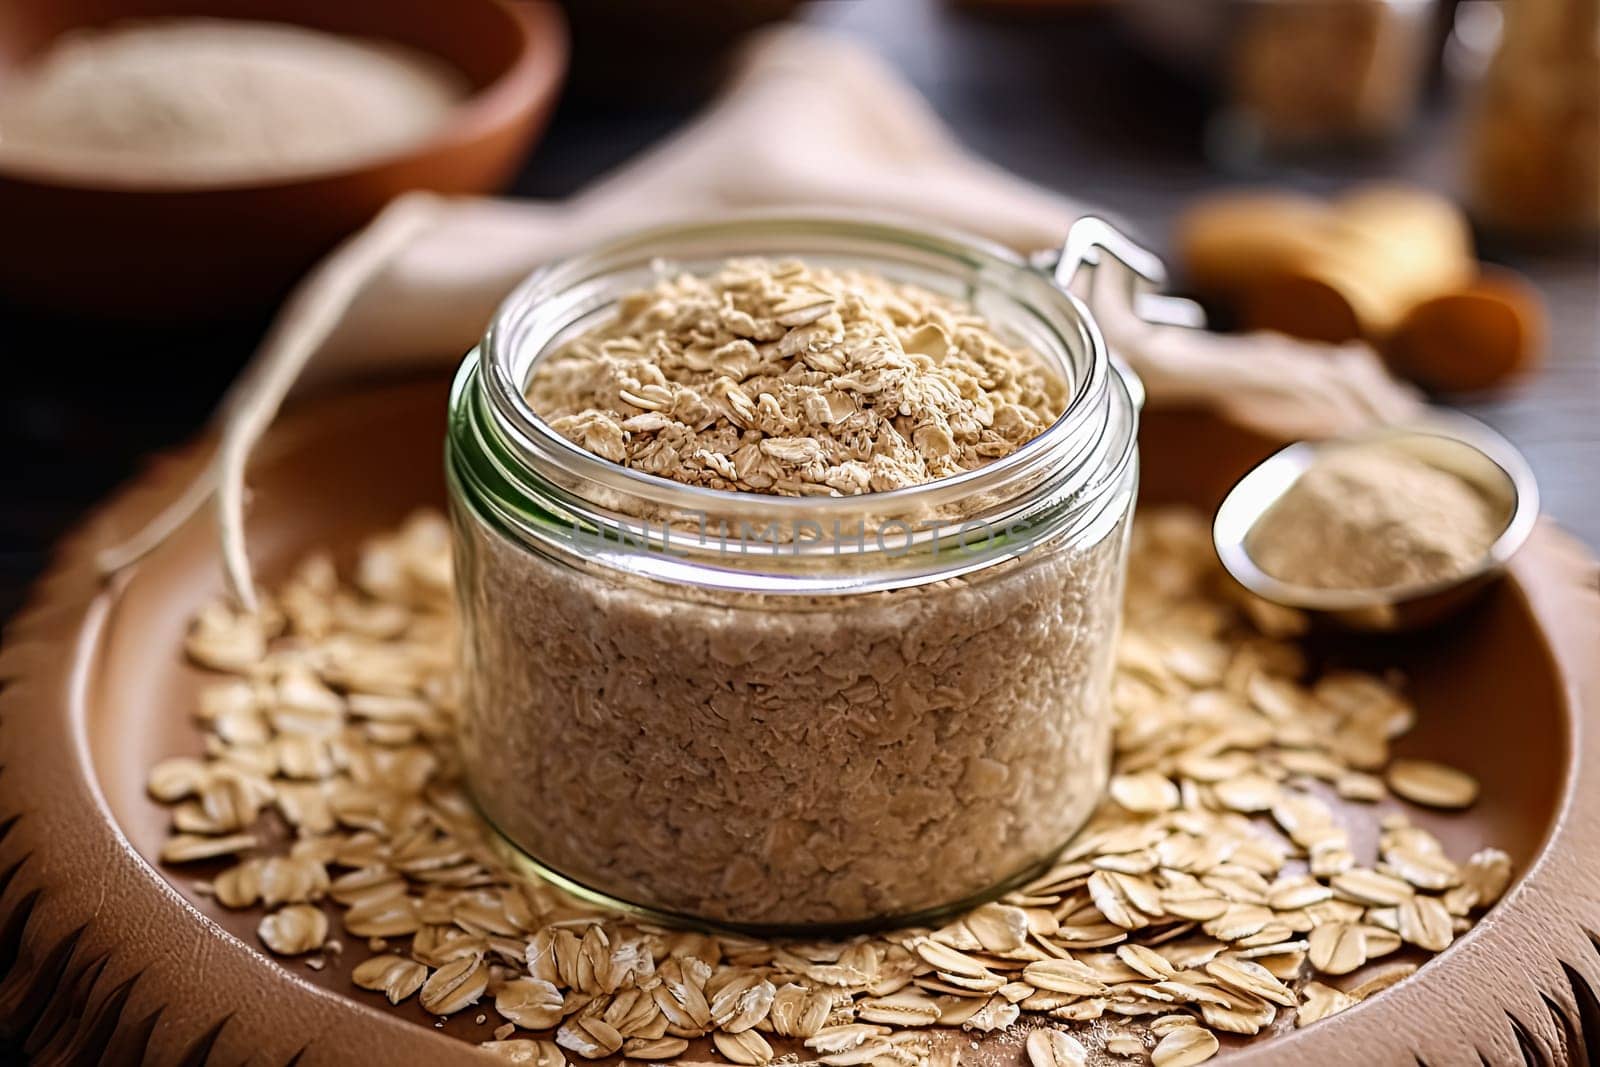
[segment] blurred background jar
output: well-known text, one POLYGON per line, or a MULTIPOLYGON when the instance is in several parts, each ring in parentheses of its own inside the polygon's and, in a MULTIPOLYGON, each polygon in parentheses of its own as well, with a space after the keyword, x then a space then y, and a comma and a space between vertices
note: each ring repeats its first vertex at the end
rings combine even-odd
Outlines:
POLYGON ((1124 0, 1124 16, 1131 29, 1151 50, 1215 84, 1220 99, 1211 146, 1222 162, 1246 160, 1261 154, 1321 152, 1383 145, 1402 135, 1414 120, 1436 56, 1438 4, 1429 0, 1124 0))
POLYGON ((1600 0, 1506 0, 1498 5, 1499 40, 1470 112, 1466 157, 1468 202, 1481 225, 1506 234, 1550 238, 1592 233, 1600 224, 1600 0))
POLYGON ((1310 149, 1386 142, 1403 132, 1414 120, 1428 71, 1435 7, 1433 0, 1246 0, 1233 6, 1236 26, 1225 77, 1229 108, 1225 121, 1242 140, 1255 139, 1268 149, 1310 149))

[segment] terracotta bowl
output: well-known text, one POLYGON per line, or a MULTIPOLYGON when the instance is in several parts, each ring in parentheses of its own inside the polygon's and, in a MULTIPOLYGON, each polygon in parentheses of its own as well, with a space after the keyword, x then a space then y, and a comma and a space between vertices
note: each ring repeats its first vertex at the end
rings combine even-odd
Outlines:
POLYGON ((15 301, 74 312, 158 322, 186 318, 217 319, 264 308, 279 298, 306 268, 400 193, 420 188, 461 195, 494 191, 509 180, 553 108, 566 65, 567 41, 563 18, 553 4, 491 0, 8 0, 0 6, 0 77, 69 30, 142 17, 196 15, 287 22, 332 32, 393 40, 436 55, 463 71, 475 91, 434 135, 412 148, 301 176, 183 188, 100 173, 45 171, 0 161, 0 218, 5 220, 0 251, 0 294, 15 301))

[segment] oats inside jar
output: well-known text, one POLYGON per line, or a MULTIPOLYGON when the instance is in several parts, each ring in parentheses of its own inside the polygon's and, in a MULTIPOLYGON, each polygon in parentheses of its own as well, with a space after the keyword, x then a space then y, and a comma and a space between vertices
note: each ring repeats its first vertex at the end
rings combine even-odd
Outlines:
POLYGON ((709 277, 682 274, 623 298, 614 321, 572 341, 537 367, 527 395, 534 410, 562 435, 608 460, 694 486, 783 495, 836 495, 895 490, 974 469, 1012 452, 1041 433, 1065 409, 1066 385, 1031 352, 1003 343, 986 320, 951 300, 868 273, 810 269, 801 262, 735 261, 709 277))
POLYGON ((1095 808, 1108 776, 1111 728, 1109 682, 1134 484, 1131 410, 1108 436, 1103 425, 1067 440, 1069 379, 1060 367, 960 299, 859 267, 826 268, 777 257, 731 259, 707 272, 667 274, 618 294, 609 317, 554 344, 531 364, 524 397, 547 431, 606 463, 564 483, 573 500, 590 482, 643 475, 643 515, 660 515, 679 485, 732 503, 740 523, 701 521, 698 539, 676 515, 662 544, 612 542, 580 521, 565 535, 507 529, 461 491, 453 495, 466 659, 463 759, 477 801, 503 834, 546 868, 614 899, 719 922, 765 926, 864 923, 942 908, 1002 889, 1046 863, 1095 808), (988 474, 992 479, 918 511, 914 494, 988 474), (1017 454, 1056 426, 1056 459, 1017 454), (1101 477, 1095 492, 1073 495, 1066 483, 1088 471, 1101 477), (879 507, 887 493, 912 510, 879 507))

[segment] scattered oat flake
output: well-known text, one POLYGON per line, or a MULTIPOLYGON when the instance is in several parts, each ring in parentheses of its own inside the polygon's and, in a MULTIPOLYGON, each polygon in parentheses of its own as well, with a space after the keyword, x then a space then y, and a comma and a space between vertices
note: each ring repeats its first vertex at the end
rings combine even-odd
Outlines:
POLYGON ((565 1067, 567 1061, 558 1048, 551 1042, 522 1039, 513 1040, 498 1039, 482 1043, 478 1047, 507 1062, 525 1067, 565 1067))
POLYGON ((486 990, 488 982, 488 969, 480 955, 473 954, 463 956, 445 964, 433 973, 422 986, 420 999, 424 1009, 435 1015, 446 1016, 462 1010, 476 1003, 486 990))
POLYGON ((1218 1039, 1207 1030, 1195 1026, 1176 1029, 1161 1038, 1151 1053, 1152 1063, 1157 1067, 1190 1067, 1204 1062, 1216 1054, 1220 1047, 1218 1039))
POLYGON ((1088 1051, 1083 1044, 1074 1037, 1060 1030, 1046 1027, 1031 1031, 1026 1040, 1025 1048, 1031 1067, 1085 1067, 1088 1062, 1088 1051))
POLYGON ((1424 896, 1415 896, 1402 902, 1398 907, 1398 933, 1403 940, 1424 949, 1434 952, 1441 952, 1453 942, 1454 936, 1452 917, 1442 902, 1435 898, 1424 896))
POLYGON ((1318 982, 1310 982, 1303 991, 1303 999, 1297 1013, 1296 1026, 1306 1026, 1348 1009, 1358 1003, 1356 999, 1340 990, 1318 982))
POLYGON ((428 977, 428 969, 420 963, 391 954, 384 954, 365 960, 353 969, 352 979, 359 988, 383 992, 391 1003, 398 1003, 406 999, 419 990, 428 977))
POLYGON ((1396 794, 1415 803, 1442 809, 1459 809, 1471 806, 1478 796, 1479 786, 1476 779, 1466 773, 1440 763, 1415 759, 1397 759, 1391 763, 1386 776, 1387 785, 1396 794))
POLYGON ((1357 771, 1349 771, 1339 775, 1334 781, 1335 789, 1339 796, 1348 800, 1373 803, 1383 800, 1387 793, 1383 780, 1377 776, 1357 771))
POLYGON ((1114 776, 1109 785, 1109 794, 1114 801, 1130 812, 1146 814, 1168 811, 1179 806, 1180 796, 1178 787, 1164 775, 1152 772, 1114 776))
POLYGON ((769 1043, 756 1031, 747 1031, 737 1034, 729 1034, 717 1030, 713 1035, 713 1040, 717 1050, 731 1062, 749 1067, 761 1067, 772 1060, 774 1053, 769 1043))
POLYGON ((1334 875, 1330 880, 1331 887, 1340 895, 1356 902, 1376 906, 1397 905, 1414 896, 1414 889, 1403 880, 1371 870, 1357 868, 1334 875))
POLYGON ((683 1054, 688 1048, 688 1040, 675 1037, 641 1038, 643 1037, 625 1039, 621 1052, 625 1057, 638 1060, 662 1060, 673 1059, 683 1054))
POLYGON ((989 904, 976 909, 965 918, 966 925, 983 949, 990 952, 1002 953, 1016 951, 1025 941, 1029 931, 1029 919, 1027 913, 1019 908, 1003 904, 989 904))
MULTIPOLYGON (((1303 975, 1344 975, 1409 944, 1426 953, 1444 949, 1505 892, 1514 871, 1507 853, 1487 846, 1462 861, 1400 812, 1325 802, 1330 790, 1359 801, 1383 799, 1388 739, 1411 711, 1389 681, 1353 672, 1308 679, 1307 658, 1283 635, 1257 634, 1253 616, 1224 595, 1203 523, 1186 513, 1150 512, 1136 522, 1117 678, 1116 769, 1106 802, 1058 863, 1023 889, 929 931, 799 943, 645 928, 502 867, 465 797, 451 746, 457 695, 448 534, 438 516, 421 515, 362 551, 355 588, 341 584, 324 559, 307 564, 252 617, 209 608, 192 630, 190 652, 231 677, 199 698, 205 755, 173 757, 152 768, 149 792, 174 812, 164 863, 217 862, 208 890, 227 908, 258 909, 262 944, 312 965, 334 951, 329 916, 376 954, 355 964, 352 984, 445 1016, 475 1005, 496 1038, 481 1047, 506 1061, 542 1067, 617 1055, 641 1062, 682 1057, 691 1037, 708 1036, 724 1060, 759 1067, 775 1058, 767 1037, 797 1039, 834 1067, 929 1067, 948 1062, 929 1028, 966 1029, 969 1043, 1032 1016, 1025 1047, 1031 1067, 1067 1067, 1088 1061, 1081 1041, 1056 1027, 1097 1022, 1108 1053, 1155 1041, 1154 1063, 1203 1063, 1220 1033, 1256 1035, 1289 1009, 1303 1026, 1374 995, 1416 969, 1408 960, 1344 992, 1303 975), (1376 865, 1358 864, 1350 841, 1380 838, 1376 865), (291 842, 263 822, 280 814, 293 826, 291 842), (519 1027, 554 1039, 515 1038, 519 1027)), ((1385 776, 1396 797, 1439 808, 1463 800, 1462 775, 1422 760, 1394 760, 1385 776)), ((796 297, 793 330, 824 323, 834 311, 796 297)), ((1005 767, 979 765, 973 782, 1000 785, 1005 767)), ((914 345, 943 344, 932 331, 914 345)))
POLYGON ((1366 999, 1398 983, 1416 972, 1417 968, 1416 964, 1400 964, 1387 969, 1348 990, 1349 996, 1358 1001, 1366 999))
POLYGON ((200 789, 205 779, 206 773, 204 765, 198 760, 186 757, 175 757, 158 762, 151 770, 148 777, 148 791, 152 798, 169 804, 189 797, 200 789))
POLYGON ((320 909, 301 904, 288 906, 263 917, 258 925, 258 935, 263 943, 274 952, 283 955, 300 955, 321 947, 326 939, 329 927, 328 918, 320 909))
POLYGON ((1486 907, 1498 901, 1509 883, 1512 867, 1509 856, 1497 848, 1485 848, 1473 854, 1461 870, 1463 883, 1473 889, 1477 906, 1486 907))
POLYGON ((211 837, 180 833, 168 839, 161 849, 160 858, 166 863, 180 863, 195 862, 234 854, 255 847, 259 841, 253 834, 243 833, 217 837, 211 837))
POLYGON ((1342 922, 1331 922, 1313 929, 1309 937, 1309 961, 1317 970, 1330 975, 1349 974, 1366 962, 1368 955, 1366 928, 1358 924, 1342 922))
POLYGON ((1107 1038, 1105 1044, 1105 1050, 1109 1053, 1120 1056, 1129 1057, 1142 1057, 1145 1053, 1145 1043, 1139 1038, 1131 1034, 1119 1034, 1107 1038))
POLYGON ((934 1000, 922 994, 904 991, 886 997, 864 999, 856 1003, 856 1016, 867 1022, 880 1023, 903 1027, 932 1026, 940 1021, 941 1009, 934 1000))

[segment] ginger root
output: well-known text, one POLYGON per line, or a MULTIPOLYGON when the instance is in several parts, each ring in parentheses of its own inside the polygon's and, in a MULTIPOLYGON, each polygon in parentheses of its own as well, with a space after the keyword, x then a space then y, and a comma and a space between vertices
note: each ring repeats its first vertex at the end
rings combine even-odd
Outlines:
POLYGON ((1333 201, 1277 192, 1226 194, 1199 202, 1180 221, 1176 243, 1189 281, 1200 296, 1231 309, 1243 328, 1273 330, 1298 337, 1334 343, 1365 340, 1391 356, 1395 369, 1430 387, 1442 389, 1484 388, 1533 363, 1543 336, 1541 304, 1528 285, 1480 273, 1467 220, 1451 201, 1424 190, 1394 184, 1363 187, 1333 201))
POLYGON ((1537 364, 1544 343, 1546 328, 1543 306, 1538 294, 1523 278, 1508 271, 1488 271, 1462 288, 1423 301, 1412 307, 1384 345, 1384 355, 1396 372, 1429 389, 1450 392, 1486 389, 1537 364))

